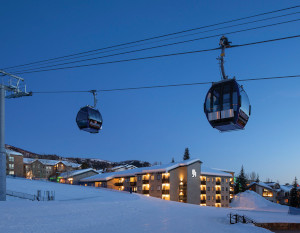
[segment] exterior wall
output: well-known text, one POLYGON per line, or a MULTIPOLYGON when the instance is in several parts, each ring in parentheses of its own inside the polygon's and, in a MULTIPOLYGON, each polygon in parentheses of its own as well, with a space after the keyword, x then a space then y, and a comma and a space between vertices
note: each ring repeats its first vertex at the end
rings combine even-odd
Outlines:
POLYGON ((188 166, 187 167, 187 202, 192 204, 196 204, 199 205, 200 203, 200 184, 201 186, 200 179, 200 168, 201 164, 199 161, 188 166))
POLYGON ((22 155, 8 154, 10 153, 6 154, 6 173, 7 175, 11 175, 19 177, 23 177, 23 157, 22 155))
MULTIPOLYGON (((163 190, 162 180, 163 178, 162 173, 151 173, 149 183, 150 186, 149 193, 150 196, 158 198, 162 198, 162 188, 163 190)), ((163 189, 166 190, 168 190, 168 188, 163 189)), ((168 194, 166 193, 168 196, 169 192, 168 191, 168 194)))
POLYGON ((230 183, 231 185, 230 177, 215 176, 207 175, 202 175, 201 178, 201 205, 209 206, 222 207, 229 207, 230 195, 230 183))
POLYGON ((187 202, 187 168, 185 167, 179 167, 170 171, 170 200, 172 201, 187 202))

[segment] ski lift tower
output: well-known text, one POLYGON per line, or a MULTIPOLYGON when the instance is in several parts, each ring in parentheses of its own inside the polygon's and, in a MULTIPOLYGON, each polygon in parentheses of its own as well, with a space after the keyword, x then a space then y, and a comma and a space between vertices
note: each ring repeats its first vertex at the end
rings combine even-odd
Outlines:
POLYGON ((0 69, 0 74, 2 77, 0 81, 0 201, 6 201, 6 160, 5 137, 5 98, 17 98, 25 96, 31 96, 32 93, 26 91, 26 86, 24 83, 24 79, 15 75, 6 72, 0 69))

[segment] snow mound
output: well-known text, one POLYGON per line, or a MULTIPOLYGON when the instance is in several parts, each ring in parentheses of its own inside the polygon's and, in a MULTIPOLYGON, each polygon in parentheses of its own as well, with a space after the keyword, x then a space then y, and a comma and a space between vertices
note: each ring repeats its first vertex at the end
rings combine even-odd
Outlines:
POLYGON ((232 201, 233 202, 229 205, 233 208, 237 209, 256 210, 262 211, 281 212, 288 212, 288 206, 285 206, 278 204, 272 202, 267 200, 263 197, 253 191, 247 190, 247 191, 237 194, 232 201))

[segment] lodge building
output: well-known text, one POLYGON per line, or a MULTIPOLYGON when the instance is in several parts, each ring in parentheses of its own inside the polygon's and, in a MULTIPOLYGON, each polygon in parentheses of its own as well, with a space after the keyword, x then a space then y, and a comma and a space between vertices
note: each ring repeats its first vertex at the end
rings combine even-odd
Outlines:
POLYGON ((74 170, 77 170, 81 168, 81 164, 73 163, 65 161, 54 160, 40 159, 25 158, 23 159, 24 167, 24 172, 23 176, 28 179, 47 179, 52 178, 56 180, 60 173, 61 173, 74 170))
POLYGON ((119 172, 103 173, 90 177, 79 180, 81 185, 108 188, 123 191, 130 191, 145 195, 168 200, 188 203, 192 204, 222 207, 229 207, 230 191, 230 181, 233 176, 228 173, 220 171, 214 171, 214 173, 203 173, 201 166, 202 162, 198 159, 191 159, 180 162, 149 167, 138 168, 119 172))
POLYGON ((173 201, 184 202, 200 205, 200 170, 202 162, 198 159, 194 159, 170 164, 132 169, 119 172, 104 173, 80 180, 81 184, 88 186, 102 187, 125 191, 132 191, 137 193, 173 201))

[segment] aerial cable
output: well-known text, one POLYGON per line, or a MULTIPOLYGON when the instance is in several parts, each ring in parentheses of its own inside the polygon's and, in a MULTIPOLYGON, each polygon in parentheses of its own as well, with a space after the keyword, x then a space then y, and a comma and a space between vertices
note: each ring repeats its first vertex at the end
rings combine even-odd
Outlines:
MULTIPOLYGON (((199 53, 204 52, 215 51, 221 49, 218 47, 216 48, 209 49, 190 51, 182 52, 167 54, 157 55, 153 56, 143 57, 128 59, 112 61, 97 63, 78 65, 74 66, 64 67, 49 69, 32 71, 24 72, 17 72, 14 74, 20 74, 33 73, 51 71, 57 70, 70 69, 84 67, 94 66, 101 65, 118 63, 134 61, 152 59, 175 56, 182 55, 199 53)), ((293 35, 295 36, 290 36, 286 37, 273 39, 255 42, 252 42, 244 44, 236 45, 232 45, 230 48, 242 47, 247 46, 265 43, 272 42, 289 39, 296 38, 300 37, 300 35, 293 35)))
POLYGON ((71 54, 54 58, 28 63, 20 65, 12 66, 4 68, 2 69, 9 69, 19 67, 46 62, 64 58, 69 57, 85 54, 97 51, 99 51, 112 48, 119 47, 126 45, 139 43, 142 42, 161 38, 179 34, 193 31, 206 28, 220 25, 238 21, 256 17, 283 11, 294 9, 300 7, 300 4, 295 6, 281 9, 268 12, 266 12, 254 15, 240 18, 223 22, 213 24, 199 27, 176 32, 162 35, 135 41, 124 43, 119 44, 106 47, 87 51, 78 53, 71 54))
MULTIPOLYGON (((225 26, 212 29, 193 33, 169 38, 162 39, 157 41, 148 42, 137 45, 133 45, 121 48, 112 49, 110 50, 97 52, 89 54, 73 57, 66 58, 62 60, 58 61, 50 61, 46 63, 43 64, 46 66, 33 67, 37 65, 37 64, 30 65, 26 70, 18 70, 14 72, 20 72, 38 69, 51 67, 69 64, 75 63, 92 60, 104 58, 114 56, 131 53, 136 52, 152 49, 174 45, 173 43, 141 49, 113 54, 97 57, 80 60, 69 62, 50 65, 46 65, 49 64, 66 61, 79 58, 98 54, 111 52, 139 46, 156 43, 168 40, 180 38, 204 33, 209 32, 221 30, 226 28, 230 28, 244 25, 268 20, 278 18, 292 15, 299 14, 300 12, 292 12, 292 13, 261 19, 248 22, 241 23, 233 25, 225 26)), ((220 34, 216 35, 214 35, 202 38, 198 38, 197 40, 205 39, 217 36, 220 36, 220 34)), ((270 24, 272 25, 267 25, 264 27, 274 26, 278 25, 276 24, 270 24)), ((230 34, 235 32, 229 32, 227 33, 225 32, 221 34, 230 34)), ((251 28, 249 29, 244 29, 247 30, 254 30, 251 28)), ((181 43, 186 43, 184 42, 178 42, 181 43)), ((257 29, 256 27, 253 29, 257 29)), ((283 23, 278 23, 281 24, 283 23)), ((176 42, 175 45, 177 44, 176 42)))
MULTIPOLYGON (((195 83, 186 83, 176 84, 158 85, 148 86, 134 87, 120 88, 108 89, 88 90, 76 90, 48 91, 35 91, 31 93, 33 94, 55 94, 76 93, 86 93, 105 92, 126 91, 134 90, 149 89, 158 88, 177 87, 188 86, 205 85, 214 83, 212 82, 197 82, 195 83)), ((279 76, 271 77, 257 78, 239 79, 235 80, 241 82, 253 81, 257 81, 268 80, 279 79, 296 78, 300 78, 300 75, 291 75, 289 76, 279 76)))
MULTIPOLYGON (((76 63, 81 62, 89 61, 99 59, 115 56, 127 54, 144 51, 159 48, 175 45, 181 44, 189 42, 192 42, 205 39, 216 37, 226 34, 226 35, 243 32, 253 30, 274 26, 280 25, 285 23, 289 23, 297 21, 299 21, 300 19, 294 19, 296 20, 291 20, 282 22, 265 25, 257 27, 249 28, 225 33, 217 34, 209 36, 198 38, 183 41, 175 42, 167 44, 150 47, 135 50, 112 54, 92 58, 84 59, 76 61, 72 61, 63 63, 56 64, 43 66, 39 67, 31 68, 23 70, 18 70, 14 72, 20 73, 28 71, 32 71, 34 70, 46 68, 59 66, 76 63)), ((299 14, 300 12, 295 12, 297 13, 292 13, 295 14, 299 14)), ((238 25, 233 25, 236 26, 240 26, 238 25)), ((231 27, 233 26, 228 26, 231 27)), ((218 28, 221 29, 223 28, 218 28)))

